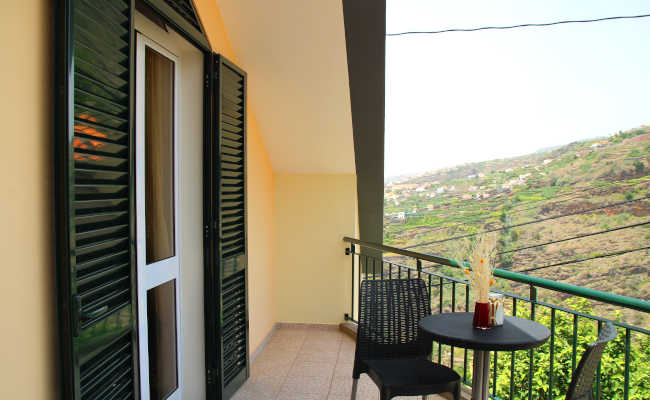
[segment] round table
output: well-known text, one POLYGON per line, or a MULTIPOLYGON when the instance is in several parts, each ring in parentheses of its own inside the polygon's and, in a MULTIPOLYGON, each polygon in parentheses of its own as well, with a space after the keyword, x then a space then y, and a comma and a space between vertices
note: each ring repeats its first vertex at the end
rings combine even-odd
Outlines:
POLYGON ((428 316, 422 319, 419 324, 420 328, 432 335, 438 343, 474 350, 472 390, 472 400, 488 400, 489 386, 490 351, 508 351, 529 349, 542 345, 550 336, 550 331, 547 327, 531 320, 508 316, 504 317, 504 325, 493 327, 489 330, 474 329, 472 325, 473 313, 457 313, 444 313, 428 316))

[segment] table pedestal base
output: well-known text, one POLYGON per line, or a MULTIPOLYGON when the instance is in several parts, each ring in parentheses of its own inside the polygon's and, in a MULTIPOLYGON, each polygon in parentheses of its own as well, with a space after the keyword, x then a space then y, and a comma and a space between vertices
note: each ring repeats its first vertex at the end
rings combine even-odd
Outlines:
POLYGON ((490 355, 489 351, 475 350, 473 360, 472 398, 472 400, 487 400, 489 392, 489 383, 490 361, 490 355))

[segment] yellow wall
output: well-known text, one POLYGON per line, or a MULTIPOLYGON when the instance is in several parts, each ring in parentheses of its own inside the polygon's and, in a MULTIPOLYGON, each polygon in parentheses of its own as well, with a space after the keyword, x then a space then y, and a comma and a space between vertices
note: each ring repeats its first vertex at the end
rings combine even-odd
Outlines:
POLYGON ((53 189, 52 92, 52 13, 50 1, 41 0, 4 1, 0 18, 0 47, 4 53, 0 67, 2 94, 0 98, 0 117, 3 143, 0 147, 0 186, 2 190, 0 205, 0 264, 3 274, 0 284, 0 399, 53 399, 58 397, 56 368, 57 358, 57 321, 54 273, 52 198, 53 189))
MULTIPOLYGON (((248 243, 250 331, 250 349, 253 353, 276 323, 273 305, 273 257, 274 226, 273 221, 273 171, 256 120, 248 102, 248 142, 247 146, 248 178, 248 243)), ((237 62, 236 54, 230 44, 217 4, 216 0, 195 0, 194 2, 214 52, 222 54, 233 62, 237 62)), ((248 92, 249 98, 256 94, 248 92)))
MULTIPOLYGON (((0 119, 3 124, 3 144, 0 148, 0 181, 3 193, 0 211, 0 250, 4 275, 0 283, 2 326, 0 330, 0 399, 58 399, 57 346, 57 321, 54 274, 53 225, 52 59, 52 13, 50 1, 24 0, 5 3, 0 19, 0 49, 11 49, 11 56, 5 57, 0 65, 2 92, 0 99, 0 119)), ((277 321, 331 323, 339 322, 349 303, 349 259, 344 256, 344 245, 340 237, 355 233, 354 175, 274 175, 257 123, 249 107, 248 165, 249 259, 251 351, 255 350, 277 321)), ((237 58, 229 43, 215 0, 194 0, 213 48, 235 62, 237 58)))
POLYGON ((349 312, 350 304, 350 290, 351 260, 345 253, 345 244, 342 240, 342 236, 354 236, 356 229, 356 175, 276 174, 275 179, 275 206, 276 254, 275 269, 276 315, 279 322, 305 323, 325 323, 330 324, 342 322, 344 313, 349 312))

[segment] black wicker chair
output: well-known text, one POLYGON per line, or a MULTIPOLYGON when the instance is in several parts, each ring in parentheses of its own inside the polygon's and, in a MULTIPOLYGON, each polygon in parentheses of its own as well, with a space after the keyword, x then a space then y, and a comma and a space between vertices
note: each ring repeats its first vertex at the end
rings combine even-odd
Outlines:
POLYGON ((607 343, 615 339, 617 335, 617 331, 611 323, 607 323, 601 330, 597 340, 589 346, 583 355, 574 373, 565 399, 568 400, 593 400, 593 383, 599 362, 600 362, 604 348, 606 347, 607 343))
POLYGON ((351 399, 355 400, 358 380, 362 373, 367 373, 379 388, 381 400, 388 400, 396 396, 416 396, 451 392, 456 400, 460 399, 460 376, 450 368, 428 361, 432 351, 432 338, 419 329, 419 320, 431 313, 427 288, 424 281, 420 279, 391 279, 389 280, 366 280, 361 283, 359 298, 359 321, 353 373, 353 385, 351 399))

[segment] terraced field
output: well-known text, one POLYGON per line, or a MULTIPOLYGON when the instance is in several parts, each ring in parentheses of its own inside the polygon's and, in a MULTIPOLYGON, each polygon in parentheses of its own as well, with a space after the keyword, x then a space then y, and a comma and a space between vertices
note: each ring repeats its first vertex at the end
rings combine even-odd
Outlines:
MULTIPOLYGON (((499 267, 550 279, 619 294, 650 300, 650 200, 648 191, 650 184, 650 127, 644 126, 608 137, 572 143, 552 149, 511 159, 494 160, 464 165, 406 178, 385 186, 384 244, 452 257, 461 257, 462 240, 456 238, 486 231, 496 236, 501 254, 498 259, 499 267)), ((628 311, 619 317, 627 322, 650 327, 650 317, 628 311)), ((599 313, 616 318, 615 308, 595 304, 599 313)), ((547 301, 560 302, 564 297, 541 292, 547 301)), ((409 262, 397 256, 386 255, 390 260, 409 262)), ((446 273, 458 276, 458 271, 447 268, 446 273)), ((523 292, 524 288, 507 286, 510 290, 523 292)))

